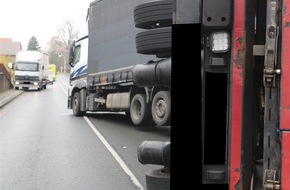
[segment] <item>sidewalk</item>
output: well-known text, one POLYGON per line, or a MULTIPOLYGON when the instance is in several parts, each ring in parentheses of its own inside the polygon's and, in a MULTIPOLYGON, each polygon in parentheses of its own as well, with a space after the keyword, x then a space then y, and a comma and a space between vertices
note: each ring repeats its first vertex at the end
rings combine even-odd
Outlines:
POLYGON ((18 96, 25 91, 21 90, 16 90, 13 88, 2 92, 0 92, 0 108, 1 108, 7 104, 9 102, 18 96))
MULTIPOLYGON (((0 108, 1 108, 11 101, 12 100, 24 92, 24 90, 16 90, 14 88, 1 92, 0 93, 0 108)), ((68 79, 70 74, 68 73, 59 73, 56 75, 65 75, 67 80, 70 80, 68 79)))

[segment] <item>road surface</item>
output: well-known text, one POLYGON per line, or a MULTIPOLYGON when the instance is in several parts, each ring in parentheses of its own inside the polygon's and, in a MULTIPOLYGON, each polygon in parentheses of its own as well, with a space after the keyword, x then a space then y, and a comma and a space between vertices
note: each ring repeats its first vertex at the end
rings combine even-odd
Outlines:
POLYGON ((0 143, 1 147, 0 168, 0 190, 30 190, 34 189, 41 190, 58 189, 121 190, 127 190, 146 189, 145 174, 148 170, 159 168, 162 166, 150 165, 142 165, 137 158, 137 147, 144 140, 155 140, 170 141, 170 126, 166 127, 162 127, 142 128, 134 126, 126 116, 122 113, 89 113, 83 117, 76 117, 72 115, 72 110, 67 109, 67 99, 68 79, 66 75, 59 74, 56 82, 52 85, 48 85, 46 89, 39 91, 26 91, 14 100, 0 110, 0 129, 1 139, 0 143))

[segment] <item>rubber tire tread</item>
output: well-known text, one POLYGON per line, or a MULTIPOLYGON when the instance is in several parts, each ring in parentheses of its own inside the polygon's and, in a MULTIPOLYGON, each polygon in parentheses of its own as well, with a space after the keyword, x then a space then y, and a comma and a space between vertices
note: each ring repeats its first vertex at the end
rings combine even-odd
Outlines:
POLYGON ((136 49, 137 53, 149 55, 155 55, 158 57, 170 57, 171 53, 171 39, 172 31, 171 27, 165 27, 163 28, 151 29, 151 30, 140 32, 136 34, 136 49))
POLYGON ((72 104, 73 114, 76 116, 81 116, 85 115, 86 112, 84 111, 80 111, 80 101, 81 103, 80 98, 80 94, 81 93, 77 92, 73 95, 73 99, 72 102, 73 100, 72 104), (74 105, 75 98, 76 98, 78 102, 78 107, 76 111, 74 107, 75 103, 74 105))
POLYGON ((149 170, 150 171, 146 172, 146 186, 147 190, 166 190, 170 189, 170 174, 168 173, 163 173, 162 170, 164 168, 159 169, 149 170))
POLYGON ((143 94, 136 94, 133 98, 131 102, 130 109, 130 113, 131 121, 132 121, 134 125, 139 126, 143 126, 148 125, 152 123, 151 110, 151 104, 147 104, 146 101, 146 96, 143 94), (136 119, 133 117, 137 115, 135 109, 135 101, 140 101, 142 107, 141 112, 142 110, 142 116, 136 119))
POLYGON ((162 126, 169 125, 171 122, 171 96, 169 92, 167 91, 158 91, 160 92, 156 93, 153 99, 151 107, 151 111, 153 120, 158 126, 162 126), (166 106, 167 108, 165 116, 161 119, 153 114, 155 109, 154 106, 154 105, 156 102, 156 97, 158 101, 159 98, 160 100, 160 97, 164 99, 166 102, 167 106, 166 106))
POLYGON ((135 27, 144 29, 148 29, 162 27, 167 27, 172 25, 173 19, 173 0, 162 0, 160 1, 155 1, 142 4, 139 5, 135 7, 134 12, 134 17, 135 27), (159 25, 156 24, 158 23, 159 25))

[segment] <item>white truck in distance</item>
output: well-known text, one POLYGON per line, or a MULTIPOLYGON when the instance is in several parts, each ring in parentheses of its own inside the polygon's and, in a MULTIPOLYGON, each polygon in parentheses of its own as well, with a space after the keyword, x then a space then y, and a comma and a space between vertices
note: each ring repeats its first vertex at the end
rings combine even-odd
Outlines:
POLYGON ((46 89, 46 85, 48 84, 49 64, 49 57, 46 53, 39 51, 32 51, 28 50, 26 51, 21 51, 17 53, 15 67, 14 86, 15 90, 20 89, 26 90, 35 89, 37 90, 46 89))

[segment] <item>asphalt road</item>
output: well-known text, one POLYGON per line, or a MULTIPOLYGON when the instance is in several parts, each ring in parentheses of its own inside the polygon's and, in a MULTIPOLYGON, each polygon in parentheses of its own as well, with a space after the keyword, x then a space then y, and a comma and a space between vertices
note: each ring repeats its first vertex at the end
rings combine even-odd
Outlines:
POLYGON ((0 133, 1 137, 0 178, 0 190, 29 190, 36 189, 40 190, 59 189, 76 189, 125 190, 146 189, 145 174, 148 170, 158 168, 161 166, 151 165, 143 165, 137 161, 137 147, 144 140, 162 140, 166 141, 170 139, 170 127, 162 127, 140 128, 133 126, 126 116, 121 113, 90 113, 83 117, 74 117, 71 110, 66 109, 67 99, 66 94, 68 86, 68 78, 64 75, 59 75, 57 81, 52 85, 48 85, 46 90, 38 91, 26 91, 0 110, 0 133))

